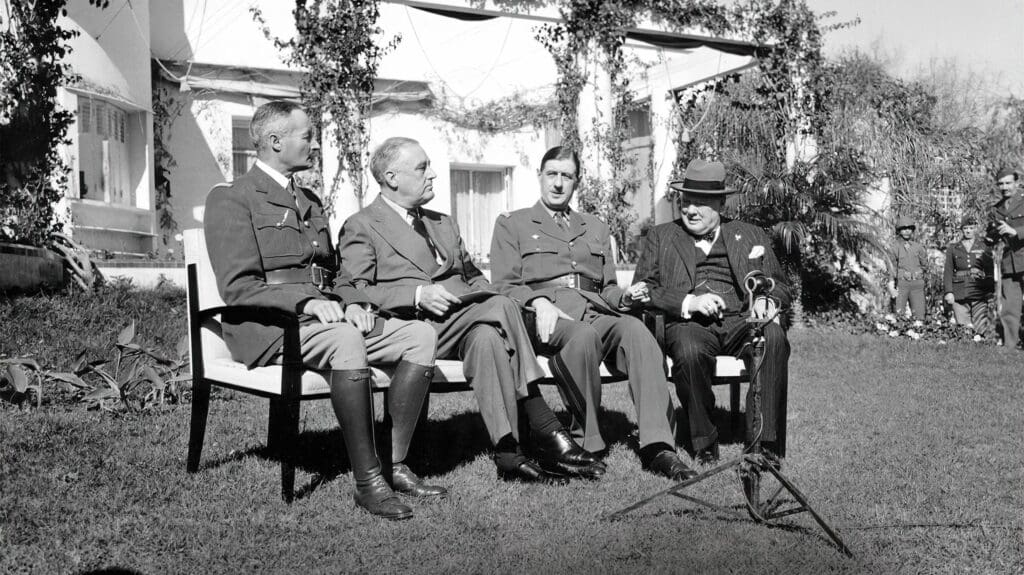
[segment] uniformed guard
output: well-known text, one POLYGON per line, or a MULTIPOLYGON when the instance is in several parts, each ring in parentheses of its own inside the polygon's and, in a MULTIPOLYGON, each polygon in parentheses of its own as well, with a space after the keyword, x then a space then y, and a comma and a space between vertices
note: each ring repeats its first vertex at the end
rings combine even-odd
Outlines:
POLYGON ((973 216, 964 216, 960 223, 962 238, 947 245, 943 279, 945 301, 952 306, 957 324, 970 327, 978 335, 982 337, 989 335, 991 324, 988 306, 993 286, 993 272, 991 251, 981 237, 976 237, 977 221, 973 216))
POLYGON ((893 249, 892 257, 889 263, 890 273, 889 289, 891 297, 895 298, 894 312, 901 315, 905 313, 909 301, 912 317, 917 322, 922 322, 926 317, 925 278, 928 268, 928 255, 923 245, 912 240, 917 225, 909 218, 901 217, 896 220, 895 228, 898 235, 893 249))
POLYGON ((617 285, 608 226, 597 218, 569 208, 579 177, 579 160, 574 150, 555 146, 542 157, 539 174, 541 200, 533 206, 498 217, 492 238, 491 255, 491 280, 504 292, 535 310, 531 334, 537 354, 551 356, 551 368, 574 423, 574 433, 581 436, 585 450, 602 451, 606 446, 599 432, 597 418, 601 396, 600 366, 602 359, 611 372, 626 375, 637 410, 641 461, 648 470, 680 481, 696 474, 676 454, 673 430, 673 410, 663 367, 663 354, 654 338, 639 319, 622 313, 648 300, 647 287, 640 283, 625 290, 617 285))
POLYGON ((990 210, 986 239, 990 245, 1001 244, 1002 251, 999 279, 1001 295, 1000 321, 1002 330, 1003 346, 1014 350, 1018 345, 1024 287, 1024 195, 1020 191, 1018 171, 1008 168, 1003 168, 995 175, 1001 198, 990 210))
POLYGON ((300 351, 304 365, 329 372, 331 402, 339 422, 356 485, 355 503, 373 514, 396 520, 411 517, 412 509, 398 499, 383 476, 374 442, 369 363, 396 364, 387 407, 394 423, 393 447, 393 489, 418 498, 444 496, 446 489, 427 485, 403 463, 432 378, 436 344, 435 330, 423 322, 376 318, 367 298, 339 268, 320 200, 309 190, 297 185, 293 175, 312 166, 311 156, 318 148, 308 116, 296 103, 270 102, 255 110, 249 132, 257 151, 256 166, 231 184, 214 187, 206 200, 205 231, 208 252, 221 297, 228 306, 249 306, 248 310, 223 313, 223 337, 234 359, 252 367, 282 362, 283 329, 257 308, 268 308, 299 314, 300 351))

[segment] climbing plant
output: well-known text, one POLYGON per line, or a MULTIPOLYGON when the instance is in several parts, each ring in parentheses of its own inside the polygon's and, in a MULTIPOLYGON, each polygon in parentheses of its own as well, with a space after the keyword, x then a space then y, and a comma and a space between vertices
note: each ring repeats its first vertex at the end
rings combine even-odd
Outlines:
POLYGON ((342 171, 348 174, 354 191, 361 203, 365 188, 363 177, 369 139, 366 120, 370 110, 376 74, 381 58, 397 44, 398 37, 388 39, 377 23, 379 12, 379 0, 295 0, 294 14, 296 33, 292 38, 283 39, 273 35, 258 7, 251 8, 252 15, 265 34, 283 53, 287 63, 305 71, 300 87, 303 103, 322 137, 330 137, 337 149, 340 171, 326 191, 325 203, 330 211, 342 171))
POLYGON ((42 246, 47 244, 51 233, 60 229, 60 225, 54 218, 54 209, 68 183, 67 166, 61 156, 59 146, 67 143, 67 129, 73 121, 73 114, 56 106, 57 88, 70 83, 76 76, 62 59, 70 50, 68 42, 77 33, 58 26, 56 21, 63 11, 65 0, 37 0, 33 2, 13 0, 6 3, 6 18, 0 12, 0 240, 42 246))

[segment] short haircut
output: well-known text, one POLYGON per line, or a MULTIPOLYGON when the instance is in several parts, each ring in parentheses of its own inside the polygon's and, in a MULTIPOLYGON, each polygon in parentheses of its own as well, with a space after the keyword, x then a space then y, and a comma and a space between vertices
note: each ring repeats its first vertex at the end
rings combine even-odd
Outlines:
POLYGON ((406 146, 413 145, 419 145, 418 141, 414 139, 405 137, 390 137, 383 142, 371 153, 370 164, 371 172, 374 178, 379 184, 383 185, 385 172, 389 169, 398 158, 400 150, 406 146))
POLYGON ((281 124, 287 122, 293 112, 302 108, 298 103, 285 101, 272 101, 262 105, 256 110, 250 123, 249 134, 255 149, 259 150, 269 134, 281 129, 281 124))
POLYGON ((580 169, 580 162, 577 152, 571 148, 563 146, 555 146, 547 151, 542 158, 539 169, 542 170, 547 162, 553 160, 572 160, 576 168, 577 176, 579 175, 580 169))
POLYGON ((1014 180, 1015 181, 1019 180, 1019 176, 1018 172, 1014 169, 1009 167, 1003 167, 996 173, 996 181, 1000 180, 1008 176, 1013 176, 1014 180))

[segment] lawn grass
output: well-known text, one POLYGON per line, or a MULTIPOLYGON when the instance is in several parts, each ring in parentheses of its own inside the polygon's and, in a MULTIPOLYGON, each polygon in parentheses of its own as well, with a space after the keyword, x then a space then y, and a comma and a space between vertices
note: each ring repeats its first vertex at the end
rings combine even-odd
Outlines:
MULTIPOLYGON (((630 433, 633 414, 625 384, 605 386, 605 432, 612 445, 607 476, 598 482, 575 481, 563 488, 498 483, 487 454, 487 439, 470 394, 435 395, 415 467, 453 490, 447 502, 415 505, 414 519, 391 524, 355 510, 351 498, 352 480, 327 402, 304 405, 298 484, 307 488, 292 506, 280 501, 278 464, 262 456, 266 422, 266 401, 222 394, 213 402, 201 472, 184 473, 189 406, 169 406, 141 414, 120 415, 56 406, 35 412, 0 411, 0 572, 73 573, 117 566, 144 573, 339 572, 434 573, 1005 573, 1024 572, 1024 428, 1021 389, 1024 355, 990 347, 897 341, 818 330, 794 330, 791 367, 788 474, 858 555, 852 560, 837 553, 806 514, 784 520, 785 528, 769 528, 694 507, 676 498, 664 498, 614 523, 601 517, 672 484, 639 470, 630 433)), ((730 507, 741 503, 736 476, 727 473, 692 491, 730 507)), ((738 444, 724 447, 725 458, 739 453, 738 444)))

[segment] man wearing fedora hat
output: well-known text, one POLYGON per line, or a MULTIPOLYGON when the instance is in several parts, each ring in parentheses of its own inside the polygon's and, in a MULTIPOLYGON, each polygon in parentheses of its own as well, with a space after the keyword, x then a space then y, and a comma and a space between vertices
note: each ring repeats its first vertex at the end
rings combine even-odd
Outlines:
POLYGON ((981 238, 976 238, 977 219, 972 216, 964 216, 960 223, 962 238, 949 244, 947 248, 943 278, 945 301, 952 306, 957 324, 971 327, 977 335, 987 336, 992 322, 989 317, 988 302, 992 292, 992 258, 990 250, 981 238))
MULTIPOLYGON (((712 463, 718 460, 718 432, 710 416, 715 401, 711 387, 717 355, 724 353, 743 358, 751 370, 748 316, 770 317, 790 305, 792 293, 765 232, 758 227, 721 216, 726 196, 734 191, 725 187, 724 164, 696 159, 689 163, 683 180, 670 183, 670 187, 681 192, 681 219, 654 227, 647 235, 633 281, 647 283, 650 296, 648 307, 659 310, 666 315, 665 346, 673 364, 672 375, 690 432, 689 447, 701 463, 712 463), (770 297, 759 296, 751 310, 743 285, 745 279, 752 274, 764 274, 775 282, 770 297)), ((784 456, 784 419, 790 347, 785 332, 775 321, 765 327, 765 354, 759 370, 762 392, 762 446, 776 455, 784 456)), ((752 410, 747 410, 747 433, 755 429, 752 410)))
POLYGON ((1018 345, 1024 286, 1024 196, 1020 192, 1019 175, 1014 169, 1002 168, 996 175, 996 182, 1002 197, 989 211, 989 228, 986 235, 986 241, 991 245, 1002 242, 1002 256, 1000 260, 1000 275, 999 279, 1001 295, 1000 320, 1004 346, 1013 350, 1018 345))
POLYGON ((570 206, 579 178, 579 159, 574 149, 554 146, 542 157, 538 176, 541 196, 536 205, 499 216, 495 224, 491 250, 491 279, 506 294, 536 311, 530 335, 538 354, 549 356, 551 368, 584 449, 602 452, 606 447, 598 428, 601 393, 600 365, 603 359, 611 371, 627 376, 636 411, 641 464, 651 472, 680 481, 696 475, 678 456, 675 449, 673 410, 663 367, 663 355, 656 340, 640 320, 625 313, 647 300, 647 288, 639 283, 625 289, 617 285, 608 226, 597 217, 572 210, 570 206))
POLYGON ((928 255, 923 245, 911 239, 917 226, 909 217, 898 217, 895 226, 897 235, 890 261, 888 262, 890 277, 889 285, 890 295, 895 298, 894 312, 903 315, 909 302, 912 317, 917 322, 923 321, 926 315, 925 276, 928 269, 928 255))

